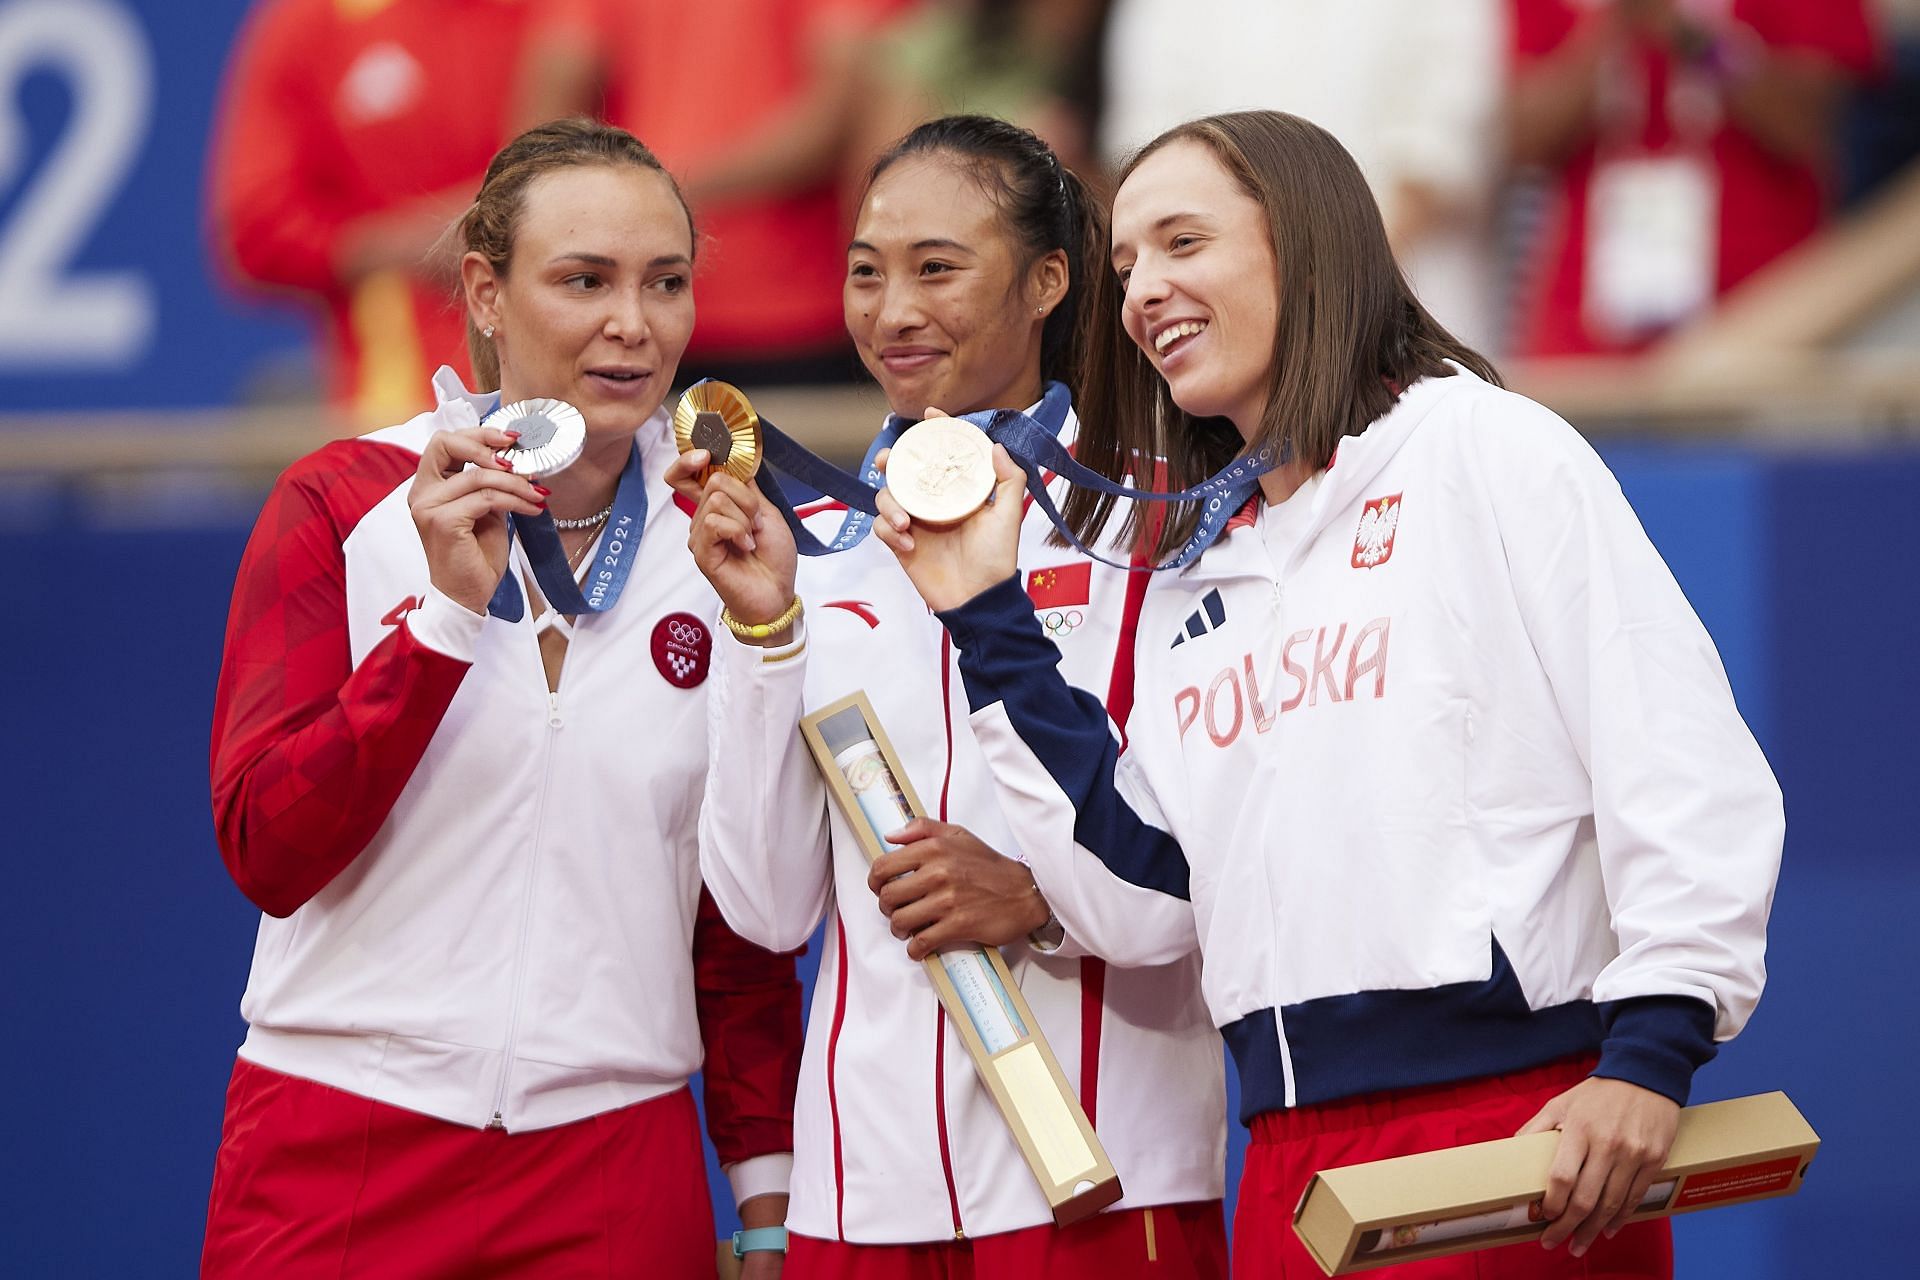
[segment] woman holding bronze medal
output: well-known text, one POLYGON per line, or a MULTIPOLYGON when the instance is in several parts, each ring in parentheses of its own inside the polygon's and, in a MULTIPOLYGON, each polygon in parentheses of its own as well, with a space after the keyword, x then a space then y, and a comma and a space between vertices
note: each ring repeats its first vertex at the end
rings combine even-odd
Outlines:
MULTIPOLYGON (((1090 388, 1079 456, 1110 485, 1138 458, 1165 456, 1169 491, 1183 491, 1243 454, 1269 466, 1246 497, 1173 507, 1157 529, 1137 504, 1128 525, 1159 561, 1203 533, 1220 535, 1184 572, 1156 575, 1137 627, 1135 708, 1121 755, 1098 706, 1062 681, 1015 574, 1021 474, 1003 453, 993 505, 951 529, 915 523, 883 491, 880 530, 953 638, 980 742, 994 763, 1005 811, 1066 931, 1128 944, 1111 959, 1151 962, 1202 949, 1208 1007, 1232 1050, 1252 1139, 1236 1217, 1235 1274, 1252 1277, 1323 1275, 1290 1229, 1301 1191, 1316 1170, 1536 1130, 1560 1130, 1541 1244, 1424 1262, 1404 1272, 1425 1277, 1670 1276, 1667 1225, 1626 1222, 1664 1160, 1695 1069, 1748 1018, 1763 981, 1764 931, 1784 833, 1779 790, 1735 706, 1712 644, 1603 465, 1566 422, 1498 385, 1489 366, 1433 322, 1403 283, 1360 171, 1331 135, 1295 117, 1262 112, 1213 117, 1170 130, 1132 161, 1117 192, 1102 306, 1111 376, 1090 388), (1137 908, 1143 890, 1190 909, 1185 917, 1137 908), (1071 824, 1074 851, 1027 837, 1071 824)), ((1097 538, 1109 513, 1097 487, 1075 492, 1064 514, 1081 540, 1097 538)))
POLYGON ((250 1025, 233 1074, 211 1198, 202 1274, 223 1277, 556 1275, 614 1277, 713 1275, 712 1217, 688 1076, 704 1068, 709 1128, 743 1205, 749 1274, 776 1275, 789 1157, 800 1004, 791 958, 760 951, 729 932, 701 887, 694 834, 705 769, 705 681, 716 602, 684 553, 688 519, 660 478, 674 451, 661 405, 693 325, 691 225, 672 179, 630 134, 585 120, 532 129, 499 152, 459 230, 470 343, 482 390, 469 392, 447 368, 434 378, 438 408, 403 425, 327 446, 290 467, 271 494, 238 573, 214 718, 213 793, 220 848, 240 888, 265 911, 243 1011, 250 1025))
MULTIPOLYGON (((797 561, 793 536, 758 485, 719 471, 701 487, 708 454, 693 451, 676 472, 683 492, 700 499, 690 546, 723 599, 735 640, 716 645, 709 802, 702 812, 703 869, 730 923, 763 946, 795 947, 828 918, 798 1101, 788 1277, 1224 1276, 1222 1213, 1224 1114, 1220 1049, 1199 1001, 1196 956, 1138 969, 1109 968, 1054 923, 995 800, 987 764, 972 736, 945 636, 883 547, 857 541, 861 517, 829 502, 800 509, 807 530, 840 553, 797 561), (1060 1228, 919 961, 934 950, 968 941, 999 946, 1118 1173, 1127 1198, 1091 1219, 1060 1228), (801 716, 863 689, 886 724, 931 818, 885 834, 897 848, 870 866, 795 730, 801 716)), ((894 410, 872 454, 932 405, 953 413, 1022 406, 1068 442, 1077 429, 1068 388, 1083 385, 1083 296, 1103 240, 1099 211, 1081 182, 1031 133, 995 119, 950 116, 916 128, 876 162, 857 216, 844 295, 848 331, 894 410)), ((1124 721, 1131 696, 1128 635, 1139 599, 1127 575, 1047 543, 1048 523, 1037 510, 1019 533, 1028 614, 1053 618, 1053 653, 1068 678, 1124 721)))

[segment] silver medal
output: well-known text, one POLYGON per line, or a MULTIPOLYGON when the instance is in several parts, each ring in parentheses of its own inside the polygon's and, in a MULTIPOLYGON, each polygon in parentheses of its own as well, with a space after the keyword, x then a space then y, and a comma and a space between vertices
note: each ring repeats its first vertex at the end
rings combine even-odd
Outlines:
POLYGON ((586 431, 583 415, 572 404, 553 398, 533 398, 506 405, 488 418, 487 425, 500 430, 519 432, 519 439, 500 452, 500 456, 515 474, 529 478, 552 475, 572 464, 580 455, 584 447, 586 431))

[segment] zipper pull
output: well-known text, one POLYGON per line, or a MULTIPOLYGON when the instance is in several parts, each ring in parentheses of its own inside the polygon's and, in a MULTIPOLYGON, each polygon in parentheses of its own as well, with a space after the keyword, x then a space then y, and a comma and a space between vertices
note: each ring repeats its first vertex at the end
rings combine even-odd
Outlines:
POLYGON ((496 1111, 487 1125, 485 1129, 492 1130, 498 1130, 504 1132, 505 1128, 504 1122, 500 1112, 496 1111))
POLYGON ((550 690, 548 695, 549 709, 549 717, 548 722, 549 726, 556 729, 562 726, 563 722, 560 713, 558 702, 557 692, 550 690))

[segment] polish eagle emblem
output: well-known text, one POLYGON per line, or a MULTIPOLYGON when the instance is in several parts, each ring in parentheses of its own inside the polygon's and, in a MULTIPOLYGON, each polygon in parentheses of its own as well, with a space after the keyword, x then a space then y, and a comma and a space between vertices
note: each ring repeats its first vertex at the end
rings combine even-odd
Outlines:
POLYGON ((1364 506, 1356 534, 1351 561, 1353 568, 1371 569, 1385 563, 1391 556, 1401 508, 1401 494, 1393 494, 1370 500, 1364 506))

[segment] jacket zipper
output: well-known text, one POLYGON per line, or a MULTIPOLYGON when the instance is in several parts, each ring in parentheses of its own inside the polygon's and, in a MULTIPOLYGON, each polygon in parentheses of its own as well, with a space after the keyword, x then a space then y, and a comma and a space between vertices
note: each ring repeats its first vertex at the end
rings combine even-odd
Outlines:
MULTIPOLYGON (((544 827, 544 813, 550 789, 554 751, 554 736, 563 725, 557 689, 548 689, 547 693, 548 721, 541 782, 534 813, 534 838, 524 881, 521 919, 517 937, 507 1032, 492 1114, 487 1128, 505 1131, 504 1109, 509 1088, 526 976, 526 956, 532 910, 533 885, 541 847, 540 834, 544 827)), ((539 652, 538 637, 534 635, 533 642, 541 680, 545 683, 544 663, 539 652)), ((563 659, 561 670, 561 683, 565 679, 566 663, 563 659)), ((570 638, 567 656, 572 657, 572 642, 570 638)))
MULTIPOLYGON (((1275 634, 1286 635, 1282 622, 1287 585, 1304 562, 1312 544, 1326 527, 1332 506, 1330 501, 1322 510, 1317 523, 1313 523, 1292 549, 1285 564, 1274 571, 1272 582, 1272 629, 1275 634)), ((1283 1105, 1289 1109, 1295 1106, 1297 1096, 1291 1050, 1281 1005, 1277 1000, 1272 1007, 1277 1045, 1282 1067, 1283 1105)), ((1279 990, 1281 985, 1276 971, 1269 974, 1270 990, 1279 990)), ((1270 871, 1265 878, 1269 902, 1274 903, 1270 871)), ((1269 674, 1278 689, 1278 672, 1269 674)), ((1318 492, 1315 500, 1327 501, 1318 492)))

